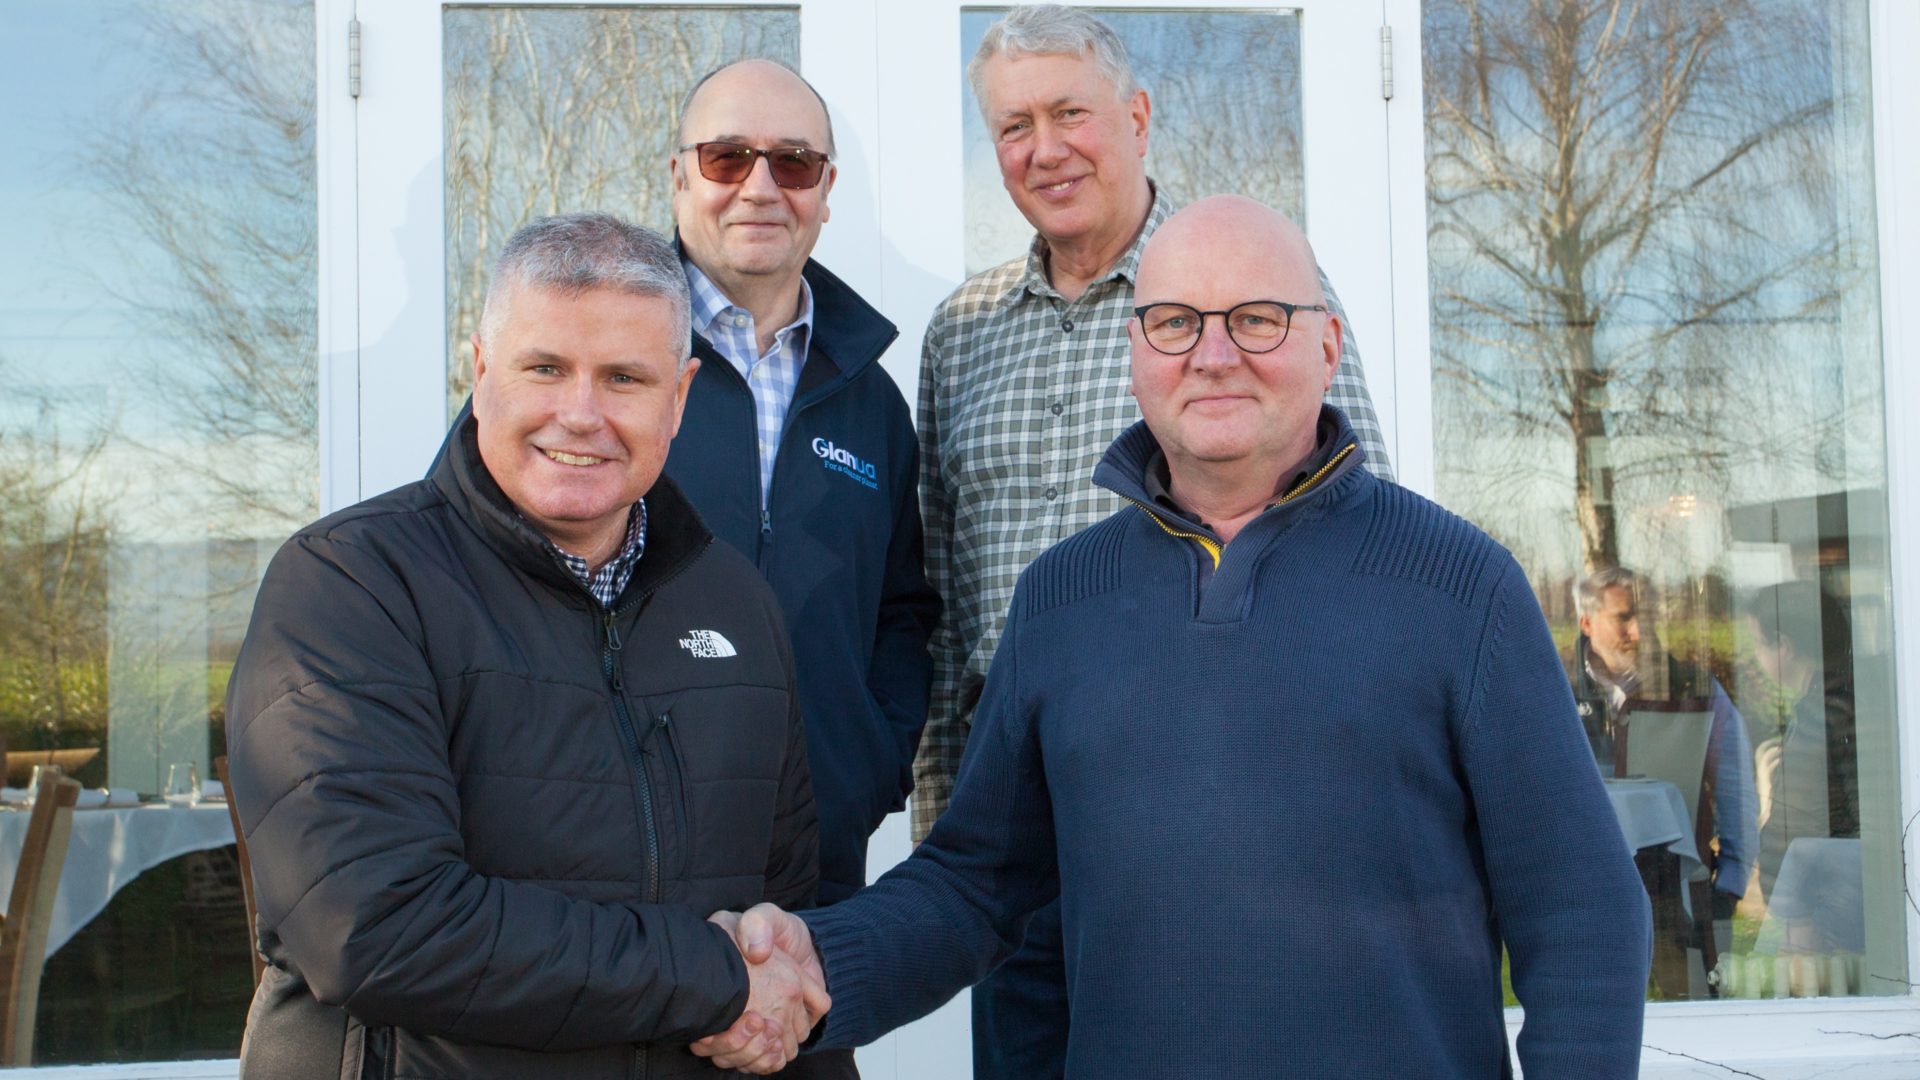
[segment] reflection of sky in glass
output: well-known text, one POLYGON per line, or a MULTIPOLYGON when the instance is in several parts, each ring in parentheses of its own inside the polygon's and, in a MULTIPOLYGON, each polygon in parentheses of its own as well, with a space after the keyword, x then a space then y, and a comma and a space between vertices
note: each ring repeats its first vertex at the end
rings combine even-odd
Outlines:
POLYGON ((98 232, 83 225, 100 214, 101 184, 76 167, 75 130, 126 98, 139 83, 143 55, 117 56, 104 30, 137 5, 130 2, 89 4, 9 4, 0 8, 0 97, 7 102, 6 153, 0 155, 0 202, 9 208, 0 223, 0 361, 9 392, 0 399, 0 418, 18 419, 33 407, 28 389, 101 394, 110 378, 116 347, 134 332, 122 306, 104 297, 95 283, 103 277, 117 288, 132 284, 119 261, 97 252, 98 232))
MULTIPOLYGON (((1870 173, 1854 167, 1867 149, 1865 67, 1841 62, 1847 47, 1832 6, 1800 0, 1768 0, 1734 21, 1708 53, 1688 106, 1675 117, 1655 174, 1654 189, 1670 197, 1646 241, 1598 250, 1583 279, 1600 371, 1613 373, 1606 458, 1615 475, 1624 559, 1679 579, 1725 565, 1729 538, 1715 513, 1671 520, 1671 505, 1729 506, 1882 483, 1881 398, 1873 273, 1870 173), (1681 189, 1757 132, 1760 146, 1696 187, 1681 189)), ((1444 152, 1459 142, 1435 102, 1468 52, 1463 4, 1434 2, 1423 9, 1428 68, 1430 270, 1434 283, 1435 416, 1438 482, 1442 500, 1488 526, 1532 567, 1556 577, 1577 572, 1582 553, 1573 520, 1572 451, 1566 424, 1550 416, 1566 319, 1547 281, 1551 267, 1528 218, 1535 187, 1502 195, 1444 152), (1481 234, 1507 264, 1471 250, 1461 231, 1481 234), (1512 330, 1505 317, 1541 328, 1538 334, 1512 330), (1517 422, 1515 411, 1539 416, 1539 428, 1517 422), (1542 275, 1536 288, 1516 284, 1527 275, 1542 275)), ((1627 219, 1629 167, 1643 160, 1644 91, 1635 86, 1615 99, 1596 92, 1575 178, 1576 191, 1599 206, 1582 242, 1627 219)), ((1553 148, 1533 140, 1541 121, 1524 69, 1497 68, 1491 80, 1499 144, 1529 177, 1545 167, 1553 148)), ((1657 36, 1661 12, 1678 12, 1688 29, 1690 7, 1649 4, 1629 33, 1630 50, 1657 36)), ((1484 4, 1495 36, 1524 4, 1484 4)))
POLYGON ((443 26, 446 135, 449 416, 466 396, 472 354, 465 343, 478 321, 489 261, 510 233, 536 216, 599 208, 660 231, 672 230, 668 166, 681 99, 695 80, 723 62, 746 57, 769 57, 798 66, 799 14, 795 8, 543 8, 470 7, 446 9, 443 26))
MULTIPOLYGON (((1301 154, 1300 25, 1297 11, 1149 11, 1095 8, 1127 48, 1136 76, 1153 103, 1147 170, 1181 204, 1212 194, 1239 193, 1258 198, 1304 221, 1304 168, 1301 154)), ((1024 253, 1034 233, 1004 191, 995 156, 970 87, 963 87, 965 266, 970 275, 1024 253)), ((961 12, 961 56, 963 72, 987 29, 1006 9, 968 9, 961 12)))
MULTIPOLYGON (((310 373, 313 361, 311 243, 313 225, 310 132, 312 84, 311 7, 273 0, 245 4, 177 3, 161 7, 118 0, 82 3, 12 3, 0 8, 0 90, 8 103, 7 152, 0 155, 0 252, 0 380, 0 434, 50 452, 54 434, 65 451, 105 438, 90 470, 90 498, 117 497, 112 510, 122 536, 159 538, 223 528, 207 519, 233 484, 213 478, 233 459, 230 473, 286 509, 266 514, 276 530, 312 508, 312 425, 290 432, 224 430, 246 445, 210 446, 208 429, 181 414, 180 401, 233 381, 209 356, 207 336, 192 330, 196 278, 182 271, 182 257, 199 259, 228 286, 211 303, 254 309, 263 324, 288 325, 297 348, 275 352, 273 360, 310 373), (221 27, 199 40, 223 48, 236 76, 275 90, 303 86, 308 123, 304 173, 267 157, 257 173, 227 166, 249 152, 247 101, 234 101, 227 86, 191 83, 201 76, 190 57, 196 27, 221 27), (272 246, 270 252, 238 250, 248 242, 272 246)), ((263 527, 258 507, 233 509, 226 526, 244 532, 263 527)))

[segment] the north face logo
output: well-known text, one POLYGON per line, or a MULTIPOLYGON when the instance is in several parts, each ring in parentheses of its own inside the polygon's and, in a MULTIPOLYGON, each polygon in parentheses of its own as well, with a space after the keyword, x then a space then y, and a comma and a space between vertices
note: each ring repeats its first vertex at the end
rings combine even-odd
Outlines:
POLYGON ((679 639, 679 645, 696 658, 723 658, 737 656, 737 651, 730 641, 718 632, 711 630, 692 630, 687 632, 687 636, 679 639))

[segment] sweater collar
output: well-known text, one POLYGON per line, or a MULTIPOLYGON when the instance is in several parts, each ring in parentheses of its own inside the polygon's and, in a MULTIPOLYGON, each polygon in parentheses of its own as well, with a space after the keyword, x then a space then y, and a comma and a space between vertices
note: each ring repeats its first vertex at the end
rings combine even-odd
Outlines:
MULTIPOLYGON (((1167 530, 1176 534, 1202 532, 1211 536, 1211 530, 1187 513, 1157 502, 1148 471, 1165 454, 1143 419, 1132 425, 1112 443, 1095 469, 1093 482, 1126 498, 1157 519, 1167 530)), ((1365 455, 1345 414, 1335 406, 1323 404, 1318 422, 1320 430, 1315 454, 1308 461, 1315 466, 1305 479, 1297 478, 1266 512, 1308 504, 1325 504, 1359 467, 1365 455)))
MULTIPOLYGON (((1339 432, 1332 417, 1323 411, 1317 423, 1315 448, 1280 488, 1281 493, 1267 504, 1271 508, 1292 493, 1303 492, 1316 475, 1328 466, 1343 447, 1337 440, 1339 432)), ((1165 510, 1194 523, 1211 532, 1213 527, 1176 500, 1171 491, 1170 467, 1163 448, 1156 446, 1146 465, 1143 476, 1144 487, 1153 507, 1165 510)))

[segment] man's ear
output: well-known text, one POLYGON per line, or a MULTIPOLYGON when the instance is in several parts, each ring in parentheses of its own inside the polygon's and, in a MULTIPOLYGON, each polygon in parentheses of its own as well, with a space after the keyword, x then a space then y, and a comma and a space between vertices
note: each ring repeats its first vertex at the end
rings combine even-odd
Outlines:
POLYGON ((1329 310, 1325 319, 1322 339, 1323 359, 1326 366, 1323 393, 1329 388, 1336 374, 1341 357, 1341 345, 1344 328, 1338 316, 1329 310))
POLYGON ((481 335, 477 331, 469 337, 473 354, 473 383, 478 383, 485 369, 485 363, 481 335))
POLYGON ((1136 90, 1128 102, 1128 113, 1134 127, 1134 134, 1140 156, 1144 157, 1147 151, 1151 109, 1151 102, 1146 90, 1136 90))
POLYGON ((672 421, 672 429, 669 434, 670 440, 678 434, 693 378, 701 365, 698 357, 689 357, 677 379, 672 421))

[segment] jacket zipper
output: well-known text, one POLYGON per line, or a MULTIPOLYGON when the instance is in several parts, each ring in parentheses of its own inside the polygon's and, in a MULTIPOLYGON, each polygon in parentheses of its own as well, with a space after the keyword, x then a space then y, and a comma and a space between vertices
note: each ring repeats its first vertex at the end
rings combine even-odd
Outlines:
POLYGON ((647 771, 640 740, 624 695, 624 681, 617 655, 623 647, 616 624, 619 612, 608 608, 602 618, 603 640, 602 658, 604 675, 612 692, 615 717, 638 777, 647 843, 647 903, 657 903, 659 895, 659 846, 658 827, 651 797, 651 781, 647 771))
MULTIPOLYGON (((802 403, 797 392, 795 398, 789 402, 788 413, 783 423, 779 444, 776 448, 773 472, 769 476, 766 490, 761 494, 759 547, 755 554, 756 565, 764 571, 769 550, 774 539, 770 510, 775 483, 779 475, 780 464, 785 456, 785 446, 795 427, 795 421, 800 414, 833 396, 832 392, 815 393, 802 403)), ((709 344, 721 364, 738 380, 748 397, 751 442, 755 449, 755 464, 758 465, 758 437, 757 406, 750 384, 734 365, 709 344)), ((803 371, 807 360, 803 357, 802 365, 803 371)))
MULTIPOLYGON (((647 850, 646 898, 649 903, 658 903, 660 857, 658 827, 651 795, 651 783, 636 729, 625 699, 624 686, 618 655, 623 646, 617 627, 618 609, 604 609, 602 620, 603 643, 602 656, 603 674, 611 690, 616 723, 623 737, 638 779, 647 850)), ((643 1043, 636 1047, 634 1077, 645 1077, 648 1073, 648 1046, 643 1043)))
POLYGON ((1204 548, 1212 560, 1214 568, 1218 569, 1222 554, 1222 547, 1218 542, 1202 534, 1175 528, 1156 511, 1145 503, 1124 494, 1122 497, 1139 508, 1167 533, 1175 537, 1194 541, 1204 548))

